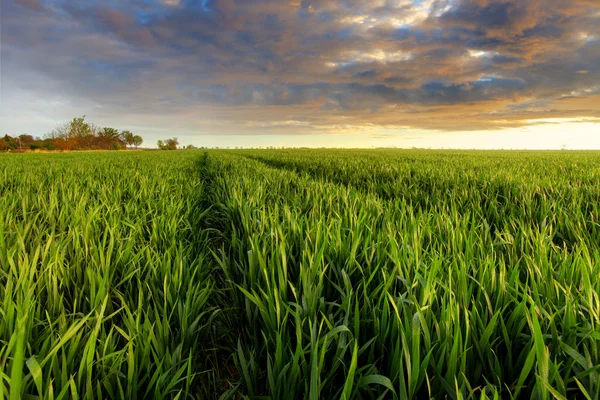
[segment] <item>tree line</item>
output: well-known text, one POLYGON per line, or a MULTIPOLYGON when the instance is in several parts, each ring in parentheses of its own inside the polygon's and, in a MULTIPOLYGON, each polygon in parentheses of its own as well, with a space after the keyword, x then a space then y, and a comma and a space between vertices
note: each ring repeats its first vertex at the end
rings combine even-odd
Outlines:
POLYGON ((31 135, 25 134, 14 137, 6 135, 0 139, 0 151, 13 150, 34 150, 38 149, 53 150, 120 150, 129 147, 134 147, 137 149, 143 142, 143 138, 127 130, 120 131, 114 128, 108 127, 99 127, 92 123, 85 121, 85 116, 83 116, 61 124, 43 138, 35 138, 31 135))
MULTIPOLYGON (((137 149, 143 142, 143 138, 127 130, 120 131, 110 127, 100 127, 85 120, 85 114, 83 117, 75 118, 58 126, 42 138, 26 134, 13 137, 9 135, 0 138, 0 151, 48 150, 119 150, 133 147, 137 149)), ((192 144, 179 147, 178 138, 174 137, 163 140, 158 140, 157 147, 161 150, 172 150, 183 149, 190 150, 197 149, 192 144)))

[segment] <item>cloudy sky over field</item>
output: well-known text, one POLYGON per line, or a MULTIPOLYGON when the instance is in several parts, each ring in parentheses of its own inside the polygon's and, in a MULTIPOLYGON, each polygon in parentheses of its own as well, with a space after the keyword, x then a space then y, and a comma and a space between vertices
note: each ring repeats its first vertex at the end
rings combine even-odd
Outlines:
POLYGON ((600 0, 591 0, 225 0, 96 0, 1 0, 1 90, 0 133, 44 135, 58 123, 85 113, 92 122, 141 133, 150 145, 160 137, 178 136, 183 144, 231 146, 347 146, 557 148, 600 148, 600 0))

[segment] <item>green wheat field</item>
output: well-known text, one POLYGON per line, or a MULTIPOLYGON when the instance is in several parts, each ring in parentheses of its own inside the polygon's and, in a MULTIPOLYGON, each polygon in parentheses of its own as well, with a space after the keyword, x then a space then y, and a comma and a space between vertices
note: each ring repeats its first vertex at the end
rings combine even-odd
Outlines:
POLYGON ((600 152, 534 152, 395 150, 211 150, 162 152, 103 152, 0 155, 0 398, 21 399, 527 399, 600 399, 600 152))

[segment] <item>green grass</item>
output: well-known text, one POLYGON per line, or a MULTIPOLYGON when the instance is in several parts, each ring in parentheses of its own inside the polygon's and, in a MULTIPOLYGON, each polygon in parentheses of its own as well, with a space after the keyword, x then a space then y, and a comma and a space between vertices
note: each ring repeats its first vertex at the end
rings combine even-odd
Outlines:
POLYGON ((17 400, 26 394, 48 398, 170 398, 193 391, 212 393, 214 366, 206 362, 206 354, 212 350, 213 321, 218 310, 214 297, 214 280, 209 278, 211 266, 203 249, 207 239, 206 231, 199 228, 203 216, 199 204, 204 188, 196 166, 196 157, 188 154, 146 154, 80 153, 66 154, 3 156, 0 163, 0 394, 17 400))
POLYGON ((277 150, 239 151, 1 155, 0 160, 0 396, 58 398, 299 398, 390 399, 600 398, 600 338, 599 266, 600 252, 600 155, 592 152, 518 152, 277 150))

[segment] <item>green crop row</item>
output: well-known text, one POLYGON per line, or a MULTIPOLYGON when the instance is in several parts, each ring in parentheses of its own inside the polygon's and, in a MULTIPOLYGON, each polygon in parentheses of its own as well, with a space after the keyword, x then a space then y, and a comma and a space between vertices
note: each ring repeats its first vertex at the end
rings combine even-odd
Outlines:
POLYGON ((219 368, 207 362, 207 354, 213 352, 214 319, 218 309, 214 300, 214 280, 210 279, 211 265, 203 249, 207 239, 206 231, 199 228, 203 218, 199 204, 204 187, 197 169, 197 156, 182 153, 158 154, 75 153, 63 154, 3 156, 0 160, 0 397, 57 399, 76 398, 170 398, 193 391, 207 397, 214 393, 217 382, 211 375, 219 368))

